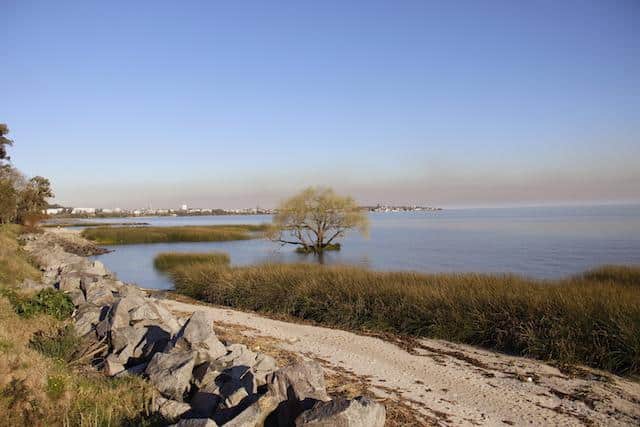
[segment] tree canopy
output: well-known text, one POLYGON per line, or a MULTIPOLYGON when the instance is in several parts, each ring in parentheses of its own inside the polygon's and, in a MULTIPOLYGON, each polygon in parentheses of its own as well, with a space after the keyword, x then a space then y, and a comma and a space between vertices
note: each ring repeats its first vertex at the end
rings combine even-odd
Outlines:
POLYGON ((337 240, 343 237, 348 230, 355 229, 366 235, 369 227, 368 217, 351 197, 338 195, 331 188, 318 188, 310 187, 285 201, 277 208, 277 212, 273 219, 273 227, 270 234, 272 240, 285 244, 297 245, 302 252, 320 253, 327 249, 339 247, 337 240))
POLYGON ((17 169, 8 162, 9 158, 6 148, 13 145, 13 141, 7 137, 9 130, 6 124, 0 123, 0 224, 4 223, 15 222, 23 223, 36 221, 42 217, 47 205, 47 199, 53 196, 49 180, 43 177, 38 176, 28 179, 17 169))
POLYGON ((7 151, 7 147, 13 145, 13 141, 6 136, 9 132, 9 129, 7 125, 3 123, 0 123, 0 167, 5 160, 10 160, 7 151))

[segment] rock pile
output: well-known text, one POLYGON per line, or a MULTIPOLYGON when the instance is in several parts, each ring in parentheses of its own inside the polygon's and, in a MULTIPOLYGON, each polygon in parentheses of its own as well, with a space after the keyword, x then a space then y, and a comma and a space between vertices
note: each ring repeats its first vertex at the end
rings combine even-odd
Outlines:
POLYGON ((186 321, 176 318, 165 306, 161 299, 150 297, 137 287, 117 280, 101 263, 68 252, 46 234, 25 236, 25 247, 43 271, 43 285, 57 288, 69 295, 76 307, 74 315, 75 327, 78 334, 104 344, 105 350, 100 356, 100 366, 108 376, 143 375, 156 387, 161 396, 154 403, 155 409, 169 422, 181 426, 212 426, 223 425, 231 427, 270 426, 341 426, 382 427, 385 421, 385 409, 383 405, 364 397, 348 400, 332 400, 326 391, 322 367, 315 362, 307 361, 280 368, 271 356, 254 352, 244 345, 222 343, 215 334, 212 321, 203 310, 195 312, 186 321))

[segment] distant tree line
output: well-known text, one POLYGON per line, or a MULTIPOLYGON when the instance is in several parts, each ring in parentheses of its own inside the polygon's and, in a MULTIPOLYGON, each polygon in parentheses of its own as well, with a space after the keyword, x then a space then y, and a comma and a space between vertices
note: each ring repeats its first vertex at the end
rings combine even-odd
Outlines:
POLYGON ((12 165, 7 149, 13 145, 13 141, 8 137, 9 129, 6 124, 0 123, 0 224, 17 223, 31 225, 44 217, 44 212, 48 205, 47 199, 53 197, 49 180, 40 176, 28 178, 12 165))

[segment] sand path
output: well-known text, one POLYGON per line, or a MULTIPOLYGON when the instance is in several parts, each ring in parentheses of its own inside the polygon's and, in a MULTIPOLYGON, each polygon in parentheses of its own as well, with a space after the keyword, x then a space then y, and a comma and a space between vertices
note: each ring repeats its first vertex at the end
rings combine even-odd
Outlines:
POLYGON ((326 369, 350 373, 366 380, 369 390, 381 397, 399 399, 438 425, 640 425, 640 383, 588 369, 577 369, 570 375, 542 362, 524 358, 512 357, 475 348, 436 340, 418 340, 406 350, 395 344, 381 339, 328 328, 274 320, 255 314, 206 305, 195 305, 167 299, 169 308, 178 313, 190 313, 196 310, 206 310, 221 324, 235 325, 248 337, 270 337, 280 348, 324 361, 326 369))

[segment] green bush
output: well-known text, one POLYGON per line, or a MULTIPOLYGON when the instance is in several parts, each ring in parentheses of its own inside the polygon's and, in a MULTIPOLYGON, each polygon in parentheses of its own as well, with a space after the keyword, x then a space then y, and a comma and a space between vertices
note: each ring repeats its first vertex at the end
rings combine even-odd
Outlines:
POLYGON ((52 289, 45 289, 40 291, 32 297, 24 299, 14 294, 8 296, 18 314, 24 317, 30 317, 37 314, 45 314, 50 315, 59 320, 63 320, 71 316, 74 309, 74 305, 70 298, 65 294, 59 291, 52 289))
POLYGON ((64 393, 66 388, 66 382, 64 377, 59 375, 51 376, 47 377, 46 392, 51 399, 56 400, 60 399, 64 393))
POLYGON ((59 329, 52 334, 48 334, 42 331, 35 333, 29 343, 30 347, 49 357, 65 361, 71 361, 79 346, 81 341, 76 334, 72 325, 68 325, 59 329))

